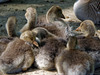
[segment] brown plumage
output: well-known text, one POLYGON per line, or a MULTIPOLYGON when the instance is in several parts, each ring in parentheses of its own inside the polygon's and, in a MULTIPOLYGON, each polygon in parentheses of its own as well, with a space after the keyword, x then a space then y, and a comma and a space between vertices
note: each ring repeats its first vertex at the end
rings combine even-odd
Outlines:
POLYGON ((58 6, 53 6, 47 11, 46 16, 46 20, 42 22, 37 24, 36 27, 44 27, 45 28, 50 32, 56 35, 57 36, 65 38, 67 36, 63 33, 65 33, 65 27, 64 26, 68 25, 64 23, 63 24, 62 20, 60 20, 58 19, 65 18, 62 12, 62 9, 58 6))
POLYGON ((94 25, 93 21, 89 20, 85 20, 85 22, 84 20, 76 30, 77 31, 82 31, 80 32, 84 34, 83 35, 87 37, 91 37, 95 35, 96 29, 95 25, 94 25))
POLYGON ((65 16, 64 15, 61 7, 57 5, 55 5, 51 7, 50 8, 47 12, 46 15, 40 16, 36 18, 38 18, 37 21, 37 26, 40 25, 41 27, 41 23, 42 24, 46 23, 44 24, 49 23, 54 23, 52 22, 57 21, 57 18, 65 18, 65 16))
POLYGON ((34 54, 33 50, 35 46, 32 44, 35 39, 35 38, 34 34, 30 40, 16 38, 7 45, 7 47, 0 57, 0 72, 5 73, 17 73, 21 71, 25 71, 33 64, 34 60, 34 54), (31 43, 30 41, 31 39, 31 43))
POLYGON ((27 22, 22 28, 20 31, 21 33, 27 30, 31 30, 35 27, 37 20, 37 12, 35 8, 30 7, 26 9, 25 17, 27 21, 27 22))
POLYGON ((38 51, 36 55, 35 53, 35 61, 37 65, 38 68, 46 70, 50 70, 54 68, 55 61, 54 63, 55 58, 61 51, 63 49, 66 47, 66 43, 67 43, 64 39, 60 38, 59 38, 53 34, 49 32, 49 31, 44 28, 39 27, 38 29, 38 27, 34 30, 35 29, 31 30, 36 33, 37 36, 38 34, 37 38, 39 39, 40 44, 39 49, 34 50, 37 51, 38 51), (44 38, 41 37, 44 36, 44 38))
POLYGON ((55 65, 54 66, 55 62, 54 61, 56 56, 60 53, 62 49, 64 49, 66 45, 66 41, 61 39, 53 38, 47 38, 49 39, 45 39, 42 41, 41 42, 42 47, 41 45, 39 49, 39 55, 38 53, 35 57, 36 65, 37 63, 38 68, 46 70, 50 70, 53 69, 55 65))
POLYGON ((46 15, 46 19, 48 23, 51 23, 57 20, 57 18, 65 18, 64 14, 63 16, 62 8, 60 6, 54 5, 56 6, 52 6, 47 12, 46 15))
POLYGON ((37 19, 37 14, 36 9, 35 9, 31 7, 31 10, 30 8, 26 8, 30 10, 26 10, 27 12, 26 13, 27 15, 24 16, 28 19, 26 20, 28 20, 27 24, 27 28, 26 25, 20 30, 22 32, 21 30, 25 30, 24 31, 33 29, 35 27, 44 27, 45 28, 52 33, 60 37, 66 38, 65 37, 67 36, 63 33, 65 32, 65 29, 64 25, 66 25, 61 22, 63 21, 59 21, 58 18, 65 18, 62 12, 62 9, 58 6, 53 6, 47 11, 46 15, 46 19, 44 20, 40 20, 41 19, 43 18, 41 18, 37 19), (34 21, 35 24, 33 24, 29 24, 29 22, 28 24, 29 20, 30 22, 31 23, 31 21, 31 20, 34 21), (32 16, 28 15, 29 13, 33 13, 33 15, 32 16), (39 19, 40 21, 41 21, 43 22, 39 22, 39 19), (36 19, 33 19, 34 18, 36 19))
POLYGON ((6 27, 7 33, 9 37, 15 37, 16 35, 15 28, 16 30, 16 24, 17 20, 15 16, 10 16, 12 17, 9 17, 6 23, 6 27))
POLYGON ((95 37, 90 37, 92 38, 88 37, 84 37, 82 38, 78 37, 78 39, 79 47, 85 50, 89 49, 88 50, 96 51, 100 51, 100 39, 99 39, 95 37))
POLYGON ((0 56, 2 53, 6 48, 8 43, 12 41, 13 40, 16 35, 17 37, 15 30, 16 26, 16 22, 17 20, 15 16, 10 16, 12 17, 9 17, 6 23, 6 28, 8 36, 0 36, 0 56))
POLYGON ((77 36, 78 37, 79 45, 82 49, 85 48, 92 50, 100 50, 100 46, 99 48, 100 42, 99 44, 100 41, 98 37, 94 37, 95 33, 96 33, 96 29, 94 23, 90 20, 86 20, 84 21, 83 21, 77 29, 78 30, 80 30, 83 34, 83 38, 81 38, 77 36))
POLYGON ((65 32, 65 28, 58 28, 58 27, 54 25, 53 27, 53 25, 49 26, 45 25, 46 26, 39 26, 45 28, 50 32, 56 35, 56 36, 65 38, 66 37, 65 32))
POLYGON ((80 26, 77 30, 82 30, 80 31, 84 34, 81 38, 80 36, 78 37, 77 35, 78 41, 78 45, 80 49, 84 50, 90 54, 94 59, 96 61, 95 66, 95 68, 100 67, 99 65, 100 63, 100 58, 99 60, 100 56, 100 52, 99 54, 100 50, 100 39, 98 37, 94 37, 95 33, 96 30, 93 22, 89 20, 86 20, 82 22, 80 26))
POLYGON ((35 38, 34 36, 36 36, 32 31, 28 30, 26 31, 25 31, 20 35, 20 39, 24 40, 25 41, 29 41, 27 42, 33 43, 33 42, 35 38))
POLYGON ((94 71, 94 62, 91 56, 90 56, 85 52, 81 51, 77 49, 76 48, 77 44, 77 40, 76 37, 70 36, 67 44, 67 48, 65 50, 61 50, 63 51, 57 56, 59 57, 56 57, 56 62, 55 66, 56 64, 56 68, 57 70, 59 75, 93 75, 94 71))
POLYGON ((2 53, 6 48, 9 42, 10 42, 15 38, 4 36, 0 36, 0 56, 2 53))

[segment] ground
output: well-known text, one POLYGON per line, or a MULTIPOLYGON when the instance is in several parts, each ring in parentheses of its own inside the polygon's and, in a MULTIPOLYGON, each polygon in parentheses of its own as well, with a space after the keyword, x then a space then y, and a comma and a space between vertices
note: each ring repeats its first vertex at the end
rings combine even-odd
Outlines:
MULTIPOLYGON (((69 23, 72 27, 73 25, 73 28, 77 27, 80 23, 82 21, 80 21, 76 18, 74 13, 73 10, 73 5, 76 0, 12 0, 9 2, 0 4, 0 35, 7 35, 5 27, 6 22, 8 18, 8 17, 12 16, 16 16, 17 18, 17 26, 16 31, 18 31, 25 25, 26 21, 25 16, 24 16, 26 8, 31 7, 29 6, 36 8, 38 13, 38 17, 39 16, 45 15, 48 9, 53 5, 59 5, 63 10, 63 12, 67 20, 67 21, 69 20, 70 22, 69 23)), ((23 74, 17 74, 20 75, 57 75, 57 72, 52 72, 40 70, 36 70, 36 71, 21 73, 23 74)), ((100 74, 94 74, 96 75, 100 75, 100 74)))

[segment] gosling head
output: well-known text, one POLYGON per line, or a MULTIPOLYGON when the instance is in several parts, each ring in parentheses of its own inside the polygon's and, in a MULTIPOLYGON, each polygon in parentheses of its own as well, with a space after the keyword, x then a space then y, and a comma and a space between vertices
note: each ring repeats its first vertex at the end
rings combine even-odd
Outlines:
POLYGON ((42 27, 37 27, 38 28, 34 28, 32 31, 40 41, 45 38, 51 37, 55 37, 55 35, 51 33, 46 29, 42 27))
POLYGON ((23 41, 31 42, 31 44, 33 40, 34 42, 35 38, 34 34, 30 31, 29 30, 24 32, 20 35, 20 39, 25 40, 23 41))
POLYGON ((35 26, 37 22, 37 13, 35 8, 30 7, 26 9, 25 18, 27 19, 27 23, 21 28, 20 32, 23 32, 28 30, 32 30, 35 26))
POLYGON ((25 16, 28 21, 36 21, 37 17, 37 12, 35 8, 30 7, 26 9, 26 11, 25 16))
POLYGON ((80 25, 76 30, 76 31, 80 31, 84 33, 84 35, 90 37, 90 36, 94 36, 94 35, 96 31, 96 29, 94 23, 90 20, 87 20, 83 21, 80 25))
POLYGON ((55 5, 56 6, 52 6, 47 12, 46 15, 46 19, 48 23, 56 21, 57 18, 64 18, 65 20, 64 14, 63 16, 62 9, 60 7, 55 5))
POLYGON ((18 19, 14 16, 10 16, 12 17, 9 17, 6 23, 6 27, 7 33, 9 37, 13 37, 16 36, 16 32, 15 32, 17 20, 18 19))

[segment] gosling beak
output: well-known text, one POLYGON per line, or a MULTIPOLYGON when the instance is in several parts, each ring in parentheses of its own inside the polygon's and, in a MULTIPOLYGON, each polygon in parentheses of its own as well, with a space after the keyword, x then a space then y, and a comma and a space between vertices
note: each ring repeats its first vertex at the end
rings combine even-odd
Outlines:
POLYGON ((33 45, 36 45, 34 46, 39 47, 38 43, 35 41, 33 41, 33 45))
POLYGON ((39 47, 40 41, 41 40, 37 37, 36 37, 34 42, 33 40, 33 44, 37 47, 39 47))
POLYGON ((65 19, 65 17, 62 13, 61 18, 65 19))
POLYGON ((75 30, 77 31, 81 31, 81 28, 79 27, 75 30))

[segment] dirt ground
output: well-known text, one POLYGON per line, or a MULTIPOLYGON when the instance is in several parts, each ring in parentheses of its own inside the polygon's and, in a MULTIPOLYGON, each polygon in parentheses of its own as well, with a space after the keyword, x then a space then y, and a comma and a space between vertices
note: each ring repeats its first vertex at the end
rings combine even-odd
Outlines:
MULTIPOLYGON (((22 27, 24 24, 25 26, 26 20, 24 16, 26 8, 31 7, 29 6, 36 8, 38 13, 38 16, 46 15, 45 14, 49 8, 53 5, 59 5, 63 10, 63 12, 67 20, 70 20, 69 24, 75 28, 79 25, 80 21, 76 18, 74 13, 73 10, 73 5, 76 0, 12 0, 9 2, 0 4, 0 35, 7 35, 5 27, 6 22, 8 18, 8 17, 12 16, 16 16, 18 21, 17 22, 17 26, 16 31, 19 31, 22 27)), ((19 75, 57 75, 57 72, 48 71, 38 70, 34 70, 36 71, 22 73, 20 74, 16 74, 19 75)), ((100 70, 98 74, 94 74, 96 75, 100 75, 100 70)))

